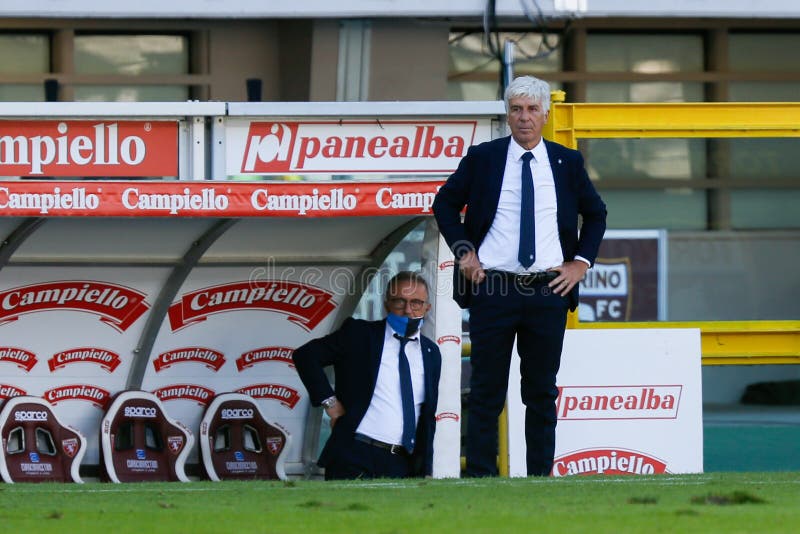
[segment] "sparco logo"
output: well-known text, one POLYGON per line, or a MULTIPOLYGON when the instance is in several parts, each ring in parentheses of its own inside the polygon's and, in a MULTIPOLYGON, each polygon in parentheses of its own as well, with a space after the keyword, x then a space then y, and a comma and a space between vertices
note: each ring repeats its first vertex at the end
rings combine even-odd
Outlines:
POLYGON ((121 362, 120 356, 113 352, 100 348, 83 347, 72 349, 58 353, 48 360, 48 365, 51 372, 64 367, 69 364, 80 363, 82 362, 98 364, 101 368, 109 372, 113 372, 118 367, 121 362))
POLYGON ((34 353, 28 351, 23 349, 12 347, 0 347, 0 361, 10 362, 16 365, 20 368, 28 372, 33 368, 38 361, 34 353))
POLYGON ((461 337, 454 335, 446 335, 444 336, 440 336, 437 341, 438 345, 441 345, 447 342, 451 342, 457 344, 455 345, 460 345, 461 341, 461 337))
POLYGON ((288 319, 309 331, 316 327, 336 306, 332 299, 334 294, 317 287, 290 281, 266 280, 257 282, 243 281, 211 287, 184 294, 179 301, 169 307, 169 317, 171 328, 175 331, 204 320, 210 315, 225 312, 247 310, 269 310, 288 315, 288 319))
POLYGON ((451 173, 457 166, 459 161, 474 140, 476 121, 380 121, 338 121, 331 122, 250 122, 244 145, 244 153, 237 168, 233 159, 229 160, 228 174, 250 173, 333 172, 340 171, 370 173, 388 171, 451 173))
POLYGON ((110 123, 87 121, 4 121, 0 126, 0 169, 3 175, 42 176, 177 176, 177 125, 174 121, 157 123, 127 121, 110 123))
POLYGON ((665 462, 653 457, 637 451, 618 449, 587 449, 568 453, 559 457, 555 458, 552 472, 552 476, 589 475, 605 474, 610 475, 643 475, 668 473, 665 462))
POLYGON ((254 410, 245 408, 228 408, 221 410, 221 417, 223 420, 234 419, 249 419, 253 418, 254 414, 254 410))
POLYGON ((45 411, 23 410, 14 412, 14 420, 22 422, 29 421, 48 421, 48 413, 45 411))
POLYGON ((92 313, 101 316, 100 320, 121 332, 127 330, 149 307, 144 294, 125 286, 94 281, 57 281, 13 288, 0 292, 0 325, 17 319, 24 314, 45 311, 75 310, 92 313))
POLYGON ((0 384, 0 399, 8 399, 20 396, 28 394, 26 391, 12 385, 0 384))
POLYGON ((110 399, 110 393, 107 391, 98 387, 89 385, 68 385, 51 389, 44 392, 43 397, 52 404, 57 404, 62 401, 69 400, 82 400, 87 401, 102 409, 106 408, 110 399))
POLYGON ((124 409, 124 416, 128 417, 139 418, 155 418, 157 415, 157 411, 155 407, 135 406, 126 406, 124 409))
POLYGON ((558 420, 649 419, 674 419, 677 415, 682 386, 678 385, 643 385, 641 386, 568 386, 560 387, 557 402, 558 420))
POLYGON ((443 262, 442 262, 438 265, 439 270, 445 270, 451 268, 453 268, 455 264, 454 260, 448 260, 443 262))
POLYGON ((202 406, 207 406, 216 393, 214 391, 199 385, 185 384, 174 384, 154 390, 153 392, 161 401, 176 400, 180 399, 193 401, 202 406))
POLYGON ((299 393, 295 389, 279 384, 255 384, 235 390, 236 392, 245 394, 255 398, 264 398, 276 400, 293 410, 300 399, 299 393))
POLYGON ((152 362, 156 372, 160 372, 176 364, 188 362, 200 363, 215 372, 219 371, 226 361, 222 353, 211 349, 200 347, 185 347, 162 353, 152 362))
POLYGON ((264 347, 247 352, 241 355, 236 361, 237 370, 241 371, 254 365, 261 362, 275 361, 285 363, 294 368, 292 356, 293 352, 292 348, 281 346, 273 346, 271 347, 264 347))

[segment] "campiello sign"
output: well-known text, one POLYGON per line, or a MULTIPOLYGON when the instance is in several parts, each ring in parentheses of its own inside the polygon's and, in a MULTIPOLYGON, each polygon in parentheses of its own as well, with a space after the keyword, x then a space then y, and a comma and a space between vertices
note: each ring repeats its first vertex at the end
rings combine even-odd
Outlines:
POLYGON ((82 363, 92 363, 109 372, 112 372, 120 365, 121 361, 119 354, 106 349, 90 347, 82 347, 64 351, 54 354, 54 356, 47 361, 51 372, 55 371, 71 364, 82 363))
POLYGON ((257 282, 247 281, 236 282, 202 289, 184 294, 179 301, 171 305, 168 313, 171 329, 175 331, 207 319, 210 315, 235 311, 250 311, 267 310, 287 315, 289 320, 311 332, 337 305, 333 302, 333 294, 320 288, 296 282, 277 280, 261 280, 257 282))
POLYGON ((37 361, 36 355, 33 353, 24 349, 13 347, 4 347, 0 346, 0 361, 12 363, 16 365, 20 368, 28 372, 36 365, 37 361))
POLYGON ((184 347, 161 353, 153 361, 153 365, 156 372, 160 372, 171 367, 176 364, 189 363, 196 363, 201 364, 215 372, 219 371, 226 361, 223 353, 212 349, 201 347, 184 347))
POLYGON ((133 176, 178 176, 178 123, 173 121, 0 121, 0 175, 37 177, 42 176, 114 177, 133 176))
POLYGON ((214 391, 199 385, 193 384, 173 384, 157 389, 152 392, 162 401, 177 400, 186 400, 193 401, 202 406, 208 405, 215 395, 214 391))
POLYGON ((298 391, 293 388, 280 384, 267 383, 250 385, 236 390, 236 392, 245 394, 255 398, 271 399, 279 402, 290 409, 294 409, 300 398, 298 391))
POLYGON ((42 396, 48 401, 54 405, 67 400, 80 400, 89 402, 99 408, 105 409, 110 401, 110 393, 104 389, 88 384, 75 384, 58 387, 45 391, 42 396))
POLYGON ((287 121, 283 122, 248 122, 242 140, 228 142, 228 174, 347 173, 407 172, 420 173, 451 173, 474 141, 476 121, 363 121, 299 122, 287 121))
POLYGON ((662 474, 668 472, 666 463, 654 457, 638 451, 619 449, 588 449, 571 452, 555 458, 552 475, 556 477, 578 475, 639 475, 662 474))
POLYGON ((243 353, 240 357, 236 359, 236 364, 237 368, 240 372, 258 363, 265 362, 282 362, 289 365, 290 367, 294 367, 294 363, 292 357, 294 349, 283 346, 269 346, 256 349, 243 353))
POLYGON ((91 313, 100 316, 101 321, 122 332, 128 329, 149 307, 144 294, 125 286, 95 281, 55 281, 13 288, 0 292, 0 325, 19 319, 21 315, 37 312, 71 310, 91 313))

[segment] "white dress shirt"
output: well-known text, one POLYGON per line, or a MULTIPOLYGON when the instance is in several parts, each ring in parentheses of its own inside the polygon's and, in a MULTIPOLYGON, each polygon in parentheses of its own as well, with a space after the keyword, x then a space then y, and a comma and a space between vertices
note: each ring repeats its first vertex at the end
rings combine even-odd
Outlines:
MULTIPOLYGON (((356 431, 376 440, 392 444, 401 444, 403 431, 403 415, 399 373, 399 359, 400 341, 394 337, 394 331, 387 323, 384 338, 383 349, 374 392, 369 406, 356 431)), ((419 332, 414 339, 406 344, 405 351, 410 368, 415 410, 415 420, 418 421, 425 395, 424 388, 424 370, 419 332)))
POLYGON ((525 151, 512 137, 510 141, 497 211, 491 226, 478 251, 478 256, 484 269, 494 269, 520 273, 528 271, 544 271, 561 265, 564 260, 560 242, 557 221, 557 202, 553 175, 545 144, 542 140, 531 150, 533 158, 530 162, 534 185, 534 206, 536 258, 534 264, 527 270, 519 263, 518 258, 520 227, 522 155, 525 151))

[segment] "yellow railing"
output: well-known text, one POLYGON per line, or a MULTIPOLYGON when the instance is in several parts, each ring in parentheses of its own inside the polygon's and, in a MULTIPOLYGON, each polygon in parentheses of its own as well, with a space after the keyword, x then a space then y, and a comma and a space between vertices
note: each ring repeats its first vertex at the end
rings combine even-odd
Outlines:
MULTIPOLYGON (((687 138, 756 137, 800 137, 800 103, 583 103, 567 104, 564 91, 553 91, 549 120, 543 132, 545 137, 572 148, 577 148, 577 140, 583 138, 687 138)), ((697 328, 701 329, 702 361, 703 365, 800 364, 800 321, 663 322, 645 323, 579 323, 577 314, 572 313, 568 322, 569 328, 697 328)))

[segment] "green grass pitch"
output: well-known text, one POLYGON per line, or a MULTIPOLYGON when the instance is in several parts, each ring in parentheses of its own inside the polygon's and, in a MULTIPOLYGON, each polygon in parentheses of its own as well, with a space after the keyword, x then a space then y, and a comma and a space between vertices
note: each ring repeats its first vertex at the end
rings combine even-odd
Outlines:
POLYGON ((4 532, 113 533, 239 533, 282 532, 303 533, 536 532, 559 533, 638 532, 715 532, 726 533, 800 532, 800 472, 723 473, 629 477, 600 476, 535 479, 474 479, 329 482, 315 481, 267 482, 263 481, 117 484, 0 484, 0 529, 4 532))

